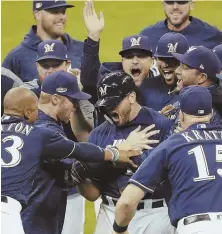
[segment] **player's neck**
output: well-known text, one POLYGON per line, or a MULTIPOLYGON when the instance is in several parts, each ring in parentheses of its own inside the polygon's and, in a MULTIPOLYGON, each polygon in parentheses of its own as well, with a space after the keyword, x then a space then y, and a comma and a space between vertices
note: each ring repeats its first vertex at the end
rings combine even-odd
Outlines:
POLYGON ((55 113, 51 110, 54 108, 49 107, 48 104, 40 104, 39 102, 38 107, 38 109, 45 113, 45 114, 49 116, 57 121, 58 121, 56 113, 55 113))
POLYGON ((181 31, 188 26, 191 22, 189 18, 185 21, 185 22, 178 26, 176 26, 172 24, 167 20, 167 25, 170 30, 176 32, 180 32, 181 31))
POLYGON ((129 121, 131 121, 136 118, 139 113, 140 109, 141 111, 141 106, 137 103, 136 102, 132 108, 132 110, 130 116, 129 121))
POLYGON ((59 40, 57 39, 61 40, 61 38, 58 38, 54 37, 54 38, 44 31, 41 27, 37 27, 37 31, 36 32, 37 36, 41 38, 42 41, 47 40, 59 40))
POLYGON ((15 116, 14 117, 24 118, 24 115, 21 113, 16 112, 9 110, 5 110, 3 115, 8 116, 13 116, 11 117, 15 116))

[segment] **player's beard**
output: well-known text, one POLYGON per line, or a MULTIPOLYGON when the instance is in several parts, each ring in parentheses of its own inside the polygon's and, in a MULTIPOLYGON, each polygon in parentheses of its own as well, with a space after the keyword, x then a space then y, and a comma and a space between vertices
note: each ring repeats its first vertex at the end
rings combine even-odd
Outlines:
POLYGON ((51 24, 49 25, 47 21, 43 19, 42 18, 41 24, 42 28, 44 31, 45 32, 52 38, 50 39, 57 39, 61 37, 64 33, 65 26, 65 22, 64 21, 64 25, 63 29, 59 30, 53 29, 57 26, 55 26, 56 23, 51 24))
POLYGON ((183 15, 181 19, 179 19, 181 20, 175 23, 174 20, 171 20, 172 16, 168 16, 165 11, 165 15, 167 19, 170 23, 172 25, 176 28, 181 28, 182 25, 186 23, 189 19, 190 14, 189 12, 185 15, 183 15))

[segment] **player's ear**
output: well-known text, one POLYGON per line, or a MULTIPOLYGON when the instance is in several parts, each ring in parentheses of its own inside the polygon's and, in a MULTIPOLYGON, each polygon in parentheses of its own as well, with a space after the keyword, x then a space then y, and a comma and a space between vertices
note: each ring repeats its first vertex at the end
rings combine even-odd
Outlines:
POLYGON ((207 81, 208 77, 206 73, 200 73, 198 76, 198 85, 200 85, 207 81))
POLYGON ((150 57, 151 63, 150 62, 150 66, 151 68, 154 64, 154 57, 150 57))
POLYGON ((129 99, 130 104, 134 104, 136 101, 136 93, 135 92, 131 92, 128 97, 129 99))
POLYGON ((66 69, 68 72, 69 67, 71 70, 71 60, 67 60, 66 62, 65 60, 66 65, 66 69))
POLYGON ((24 111, 24 118, 27 120, 29 120, 30 114, 31 116, 31 112, 32 112, 30 108, 25 108, 24 111))
POLYGON ((35 11, 33 12, 35 20, 38 22, 41 18, 41 11, 35 11))
POLYGON ((190 11, 194 10, 195 5, 194 0, 192 0, 189 2, 190 6, 190 11))
POLYGON ((51 102, 53 106, 59 105, 58 104, 60 100, 59 96, 56 94, 52 95, 51 96, 51 102))

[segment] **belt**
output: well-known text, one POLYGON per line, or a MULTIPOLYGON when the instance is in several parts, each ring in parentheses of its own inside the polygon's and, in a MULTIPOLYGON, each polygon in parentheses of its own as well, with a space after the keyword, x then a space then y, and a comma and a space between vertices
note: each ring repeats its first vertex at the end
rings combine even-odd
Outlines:
MULTIPOLYGON (((198 215, 194 215, 189 217, 184 218, 183 223, 185 225, 191 224, 196 222, 203 221, 211 221, 212 219, 209 214, 202 214, 198 215)), ((221 220, 222 222, 222 215, 217 215, 216 218, 217 220, 221 220)))
POLYGON ((8 198, 5 196, 1 195, 1 202, 8 203, 8 198))
MULTIPOLYGON (((164 203, 163 200, 158 200, 160 201, 152 201, 152 205, 151 208, 159 208, 164 207, 164 203)), ((140 210, 146 208, 145 205, 145 200, 143 200, 138 204, 137 209, 138 210, 140 210)), ((110 203, 107 198, 106 196, 102 196, 102 200, 104 204, 109 205, 110 205, 110 203)), ((118 201, 118 199, 111 198, 113 204, 115 207, 118 201)))

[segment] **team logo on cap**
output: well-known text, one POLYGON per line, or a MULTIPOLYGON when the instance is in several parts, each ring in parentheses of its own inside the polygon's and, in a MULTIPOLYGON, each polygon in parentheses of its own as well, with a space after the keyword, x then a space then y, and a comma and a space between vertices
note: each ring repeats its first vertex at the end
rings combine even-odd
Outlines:
POLYGON ((131 41, 131 47, 136 46, 140 46, 140 43, 141 37, 136 38, 138 39, 134 38, 132 38, 131 41))
POLYGON ((44 46, 45 52, 46 53, 51 52, 55 51, 54 50, 55 43, 50 44, 52 45, 47 44, 44 46))
POLYGON ((36 3, 36 7, 37 9, 42 7, 42 3, 36 3))
POLYGON ((204 110, 198 110, 198 114, 204 114, 204 110))
POLYGON ((58 2, 60 0, 55 0, 55 2, 58 2))
POLYGON ((204 69, 204 67, 202 63, 200 66, 201 69, 204 69))
POLYGON ((176 53, 178 44, 178 42, 173 45, 172 43, 170 43, 168 45, 168 49, 169 47, 168 52, 169 53, 176 53))
POLYGON ((102 97, 103 96, 107 94, 107 87, 109 86, 105 85, 104 87, 101 87, 100 86, 99 91, 102 97))
POLYGON ((189 53, 197 49, 196 47, 192 46, 188 49, 187 53, 189 53))
POLYGON ((56 92, 63 93, 67 91, 67 88, 64 88, 60 87, 55 90, 58 91, 56 92))

